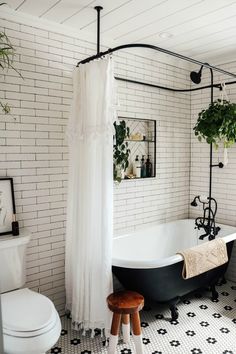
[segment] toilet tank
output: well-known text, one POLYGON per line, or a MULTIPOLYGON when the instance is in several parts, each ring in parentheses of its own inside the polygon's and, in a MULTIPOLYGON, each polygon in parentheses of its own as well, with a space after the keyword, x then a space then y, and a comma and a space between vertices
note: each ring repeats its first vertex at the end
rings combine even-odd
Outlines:
POLYGON ((30 233, 27 229, 22 229, 19 236, 0 236, 0 293, 2 293, 16 289, 20 288, 25 284, 26 280, 26 251, 27 245, 30 240, 30 233))

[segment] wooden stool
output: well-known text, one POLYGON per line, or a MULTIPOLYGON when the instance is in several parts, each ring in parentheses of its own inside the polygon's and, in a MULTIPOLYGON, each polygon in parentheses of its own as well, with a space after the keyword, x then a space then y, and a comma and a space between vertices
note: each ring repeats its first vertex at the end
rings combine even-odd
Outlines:
POLYGON ((135 343, 136 354, 144 354, 140 322, 139 311, 143 308, 144 304, 144 300, 143 296, 135 292, 131 291, 120 291, 109 295, 107 298, 107 303, 109 308, 113 313, 112 323, 111 328, 110 334, 108 354, 116 354, 116 346, 117 346, 120 323, 122 320, 122 330, 124 341, 127 343, 130 339, 130 316, 132 322, 134 345, 135 343))

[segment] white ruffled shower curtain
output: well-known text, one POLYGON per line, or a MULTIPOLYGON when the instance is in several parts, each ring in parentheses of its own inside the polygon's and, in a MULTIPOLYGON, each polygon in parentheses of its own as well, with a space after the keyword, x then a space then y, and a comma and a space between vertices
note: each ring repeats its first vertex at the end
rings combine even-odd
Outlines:
POLYGON ((75 69, 73 76, 73 93, 72 112, 68 126, 69 158, 69 169, 66 242, 66 308, 71 311, 72 321, 77 328, 86 330, 98 328, 103 329, 108 329, 110 325, 110 314, 107 308, 106 298, 112 290, 112 283, 111 262, 112 258, 113 208, 113 123, 115 118, 114 99, 114 77, 112 59, 108 58, 95 61, 82 65, 75 69))

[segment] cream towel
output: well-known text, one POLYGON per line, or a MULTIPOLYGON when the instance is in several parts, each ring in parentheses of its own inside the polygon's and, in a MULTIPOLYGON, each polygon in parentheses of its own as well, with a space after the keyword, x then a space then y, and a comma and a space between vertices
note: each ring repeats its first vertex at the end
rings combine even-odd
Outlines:
POLYGON ((227 250, 225 241, 221 238, 216 239, 191 248, 178 252, 178 254, 182 255, 184 259, 184 264, 182 272, 183 279, 188 279, 203 273, 214 268, 219 266, 225 264, 228 260, 227 250))

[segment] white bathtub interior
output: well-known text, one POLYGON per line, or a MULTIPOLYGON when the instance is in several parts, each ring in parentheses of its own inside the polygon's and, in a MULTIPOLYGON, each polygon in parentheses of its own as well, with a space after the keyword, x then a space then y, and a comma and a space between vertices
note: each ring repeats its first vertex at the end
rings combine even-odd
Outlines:
MULTIPOLYGON (((195 219, 184 219, 163 224, 159 224, 147 227, 128 234, 120 235, 116 236, 113 241, 113 260, 112 264, 115 266, 120 266, 130 268, 152 268, 166 266, 183 260, 182 256, 175 254, 178 252, 208 241, 207 237, 203 240, 199 240, 199 236, 204 233, 204 231, 195 229, 195 219)), ((236 239, 236 228, 228 225, 216 224, 221 227, 221 229, 217 237, 223 237, 226 243, 236 239)))

